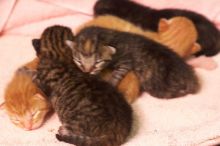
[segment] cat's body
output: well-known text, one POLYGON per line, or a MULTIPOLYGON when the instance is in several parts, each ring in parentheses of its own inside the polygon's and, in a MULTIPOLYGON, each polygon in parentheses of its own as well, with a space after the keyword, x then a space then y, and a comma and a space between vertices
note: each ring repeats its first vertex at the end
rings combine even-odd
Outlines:
POLYGON ((98 0, 94 7, 94 12, 96 16, 110 14, 110 15, 114 15, 126 20, 144 29, 147 29, 155 31, 157 30, 160 19, 163 18, 169 19, 176 16, 183 16, 188 18, 193 21, 195 25, 198 32, 198 38, 197 42, 201 45, 201 51, 195 54, 197 55, 201 55, 212 56, 216 54, 220 51, 220 34, 218 30, 212 22, 211 22, 205 17, 195 12, 190 11, 186 10, 174 9, 166 9, 158 10, 145 6, 143 6, 134 2, 127 0, 98 0))
POLYGON ((196 41, 198 37, 196 29, 192 21, 185 17, 175 17, 171 19, 167 20, 165 19, 161 19, 158 26, 158 32, 148 31, 150 30, 144 30, 137 26, 125 20, 115 16, 109 15, 105 15, 103 16, 99 16, 93 19, 79 27, 76 32, 79 32, 81 29, 92 26, 96 26, 115 30, 120 31, 138 34, 151 39, 162 44, 167 46, 170 48, 179 55, 184 58, 186 58, 200 50, 200 46, 196 43, 196 41))
POLYGON ((93 72, 97 73, 96 69, 97 70, 101 70, 106 67, 110 67, 115 68, 110 78, 110 82, 114 85, 118 84, 117 83, 128 71, 133 70, 138 77, 139 81, 140 81, 142 90, 149 92, 153 96, 161 98, 171 98, 176 97, 183 96, 189 93, 196 93, 199 88, 199 84, 196 76, 193 71, 191 67, 186 64, 178 55, 171 51, 166 47, 155 42, 138 35, 129 33, 116 31, 108 29, 97 27, 89 27, 80 31, 76 37, 72 45, 73 53, 74 60, 78 61, 78 64, 84 65, 80 60, 84 54, 88 54, 83 59, 94 57, 92 58, 99 58, 100 61, 94 60, 93 66, 98 66, 98 68, 90 69, 90 73, 93 72), (104 56, 98 55, 104 52, 104 56), (106 56, 109 60, 106 62, 105 60, 106 56), (103 66, 98 65, 101 61, 103 66), (114 53, 111 52, 112 49, 115 49, 114 53), (110 52, 105 52, 107 50, 110 52))
POLYGON ((12 122, 13 123, 17 126, 23 129, 28 130, 32 130, 37 128, 41 126, 44 121, 47 114, 51 109, 50 103, 45 99, 45 95, 43 93, 37 86, 33 81, 33 74, 35 71, 37 67, 38 61, 38 59, 34 59, 34 60, 26 64, 18 69, 15 73, 12 79, 8 85, 5 91, 5 98, 4 107, 6 111, 12 122))
POLYGON ((42 35, 40 48, 35 48, 40 59, 39 65, 37 69, 38 72, 36 80, 40 84, 42 88, 46 89, 45 93, 47 93, 58 116, 62 124, 60 127, 57 136, 58 140, 74 144, 78 146, 118 146, 125 142, 126 139, 130 132, 132 123, 132 112, 131 108, 120 93, 108 83, 102 80, 96 76, 87 74, 80 71, 72 61, 71 51, 65 44, 65 39, 73 39, 71 30, 65 27, 57 26, 53 26, 45 30, 42 35))

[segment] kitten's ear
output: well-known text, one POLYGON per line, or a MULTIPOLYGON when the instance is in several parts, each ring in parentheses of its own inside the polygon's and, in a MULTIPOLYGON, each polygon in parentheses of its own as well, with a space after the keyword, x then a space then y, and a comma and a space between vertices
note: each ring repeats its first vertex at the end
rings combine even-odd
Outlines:
POLYGON ((199 43, 195 42, 192 47, 191 50, 192 55, 193 54, 196 53, 201 50, 201 45, 199 43))
POLYGON ((111 54, 112 55, 116 53, 116 48, 111 46, 104 46, 105 50, 111 54))
POLYGON ((41 44, 40 43, 40 39, 32 39, 32 44, 36 52, 37 56, 39 55, 40 51, 41 44))
POLYGON ((116 48, 115 48, 111 46, 103 46, 102 54, 103 58, 111 60, 112 59, 112 55, 116 53, 116 48))
POLYGON ((65 42, 67 46, 71 48, 73 51, 74 47, 74 44, 76 43, 70 40, 66 40, 65 42))
POLYGON ((162 18, 161 18, 158 25, 158 32, 164 32, 168 30, 170 25, 170 23, 168 19, 162 18))
POLYGON ((37 93, 33 96, 36 98, 41 100, 45 100, 45 97, 42 95, 38 93, 37 93))
POLYGON ((4 102, 0 104, 0 110, 4 110, 5 108, 5 102, 4 102))

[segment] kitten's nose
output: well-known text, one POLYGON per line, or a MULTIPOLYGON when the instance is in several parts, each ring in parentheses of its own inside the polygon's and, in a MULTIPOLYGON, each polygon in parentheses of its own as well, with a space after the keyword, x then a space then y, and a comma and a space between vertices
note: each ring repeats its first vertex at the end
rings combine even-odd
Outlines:
POLYGON ((87 73, 93 71, 94 67, 92 66, 93 67, 89 67, 83 66, 82 68, 84 73, 85 71, 87 73))
POLYGON ((24 124, 24 129, 28 131, 31 130, 32 130, 32 122, 28 121, 26 121, 22 124, 24 124))

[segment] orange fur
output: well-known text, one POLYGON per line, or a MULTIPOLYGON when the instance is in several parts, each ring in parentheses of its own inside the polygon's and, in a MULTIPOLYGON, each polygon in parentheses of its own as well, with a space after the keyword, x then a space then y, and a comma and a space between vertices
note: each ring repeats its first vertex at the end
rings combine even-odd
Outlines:
POLYGON ((35 70, 37 68, 39 61, 39 60, 40 59, 36 58, 34 59, 30 62, 26 63, 24 66, 30 69, 35 70))
POLYGON ((94 26, 106 28, 115 30, 120 31, 134 33, 142 35, 144 35, 144 31, 140 28, 130 23, 125 20, 122 19, 115 16, 107 15, 103 16, 99 16, 85 23, 80 26, 74 31, 77 33, 82 29, 86 27, 94 26))
MULTIPOLYGON (((138 79, 134 72, 131 71, 127 73, 125 77, 121 80, 117 87, 119 91, 120 92, 125 96, 126 100, 128 103, 132 103, 137 99, 140 94, 140 84, 138 79)), ((112 71, 109 69, 105 69, 105 70, 101 72, 101 75, 103 79, 107 81, 108 80, 109 80, 112 71)))
MULTIPOLYGON (((50 106, 49 102, 45 99, 45 96, 39 88, 33 83, 32 78, 32 77, 24 73, 20 73, 16 72, 15 73, 12 79, 7 86, 5 92, 5 98, 4 107, 10 118, 13 123, 17 126, 26 130, 30 130, 35 129, 41 126, 47 113, 50 111, 50 106)), ((30 62, 25 65, 26 67, 32 69, 36 69, 38 61, 38 59, 34 59, 34 60, 30 62)))
POLYGON ((118 86, 118 90, 123 94, 128 102, 129 103, 133 103, 137 98, 140 94, 140 85, 139 81, 137 77, 134 73, 134 72, 131 71, 130 73, 129 71, 119 84, 118 86))
POLYGON ((174 17, 168 20, 166 19, 161 19, 159 23, 158 34, 159 35, 155 38, 152 38, 156 41, 167 46, 173 50, 175 52, 181 56, 181 57, 186 58, 193 54, 197 52, 201 49, 200 45, 197 43, 196 42, 198 38, 197 30, 196 29, 192 21, 189 19, 185 17, 174 17))

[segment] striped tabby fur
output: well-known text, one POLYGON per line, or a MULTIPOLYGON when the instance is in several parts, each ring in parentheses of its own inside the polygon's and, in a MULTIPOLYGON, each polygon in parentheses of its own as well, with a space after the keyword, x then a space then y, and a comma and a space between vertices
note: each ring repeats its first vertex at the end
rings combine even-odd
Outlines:
MULTIPOLYGON (((84 54, 80 52, 85 52, 89 49, 84 49, 85 47, 89 48, 87 43, 92 40, 93 43, 90 43, 90 48, 95 48, 93 55, 103 49, 109 48, 111 50, 113 47, 115 50, 115 54, 110 54, 111 58, 112 58, 110 62, 106 63, 102 66, 112 67, 114 70, 109 80, 113 85, 117 85, 117 84, 124 76, 128 71, 134 70, 140 81, 141 85, 142 91, 147 91, 153 96, 161 98, 172 98, 176 97, 183 96, 189 93, 195 93, 199 90, 199 85, 198 80, 192 68, 188 65, 175 53, 169 50, 168 48, 153 41, 145 38, 141 36, 129 33, 116 31, 104 28, 98 27, 88 27, 81 30, 76 37, 72 45, 73 51, 78 52, 82 56, 84 54)), ((100 71, 104 68, 99 68, 100 71)), ((90 56, 84 56, 85 58, 90 56)))
POLYGON ((58 140, 74 144, 77 146, 118 146, 125 142, 126 139, 130 132, 132 123, 132 110, 121 94, 116 89, 106 82, 94 75, 90 75, 82 72, 72 63, 71 51, 65 44, 65 39, 73 40, 73 35, 69 28, 58 26, 53 26, 46 29, 41 36, 41 43, 39 48, 34 47, 40 60, 37 70, 37 77, 36 81, 45 91, 50 99, 55 110, 62 124, 59 129, 58 133, 56 136, 58 140))

